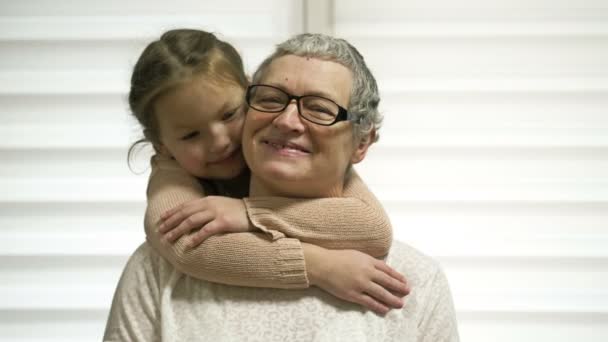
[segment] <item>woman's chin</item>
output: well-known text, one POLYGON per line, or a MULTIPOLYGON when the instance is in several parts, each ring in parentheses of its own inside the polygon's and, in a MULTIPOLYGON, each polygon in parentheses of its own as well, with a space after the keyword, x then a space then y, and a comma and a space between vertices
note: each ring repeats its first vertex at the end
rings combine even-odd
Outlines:
POLYGON ((282 163, 268 163, 260 168, 258 174, 265 178, 271 180, 289 182, 294 182, 303 181, 308 178, 306 174, 302 168, 292 164, 293 165, 282 163))

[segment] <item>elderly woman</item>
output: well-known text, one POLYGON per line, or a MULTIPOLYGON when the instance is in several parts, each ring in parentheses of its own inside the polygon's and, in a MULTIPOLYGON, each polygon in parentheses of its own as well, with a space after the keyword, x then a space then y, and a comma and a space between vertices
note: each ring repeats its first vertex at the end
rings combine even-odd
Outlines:
MULTIPOLYGON (((394 310, 383 316, 364 311, 354 304, 342 301, 314 287, 303 290, 286 290, 236 287, 211 283, 191 278, 176 270, 145 244, 134 253, 127 265, 116 292, 104 340, 179 341, 215 340, 222 341, 368 341, 458 341, 454 310, 446 278, 436 262, 407 246, 396 241, 387 260, 398 271, 407 275, 412 291, 403 309, 394 310)), ((374 128, 376 117, 361 116, 354 113, 376 113, 379 97, 375 81, 356 49, 343 40, 320 35, 303 34, 280 44, 274 54, 267 58, 255 74, 246 96, 249 107, 243 133, 243 152, 251 171, 250 196, 321 197, 341 196, 352 164, 362 161, 370 144, 377 138, 374 128), (353 108, 351 99, 360 97, 363 90, 372 96, 366 102, 373 108, 353 108)), ((349 267, 342 267, 371 257, 358 252, 345 250, 329 250, 303 243, 308 278, 311 284, 326 288, 324 282, 352 278, 335 276, 349 267)))

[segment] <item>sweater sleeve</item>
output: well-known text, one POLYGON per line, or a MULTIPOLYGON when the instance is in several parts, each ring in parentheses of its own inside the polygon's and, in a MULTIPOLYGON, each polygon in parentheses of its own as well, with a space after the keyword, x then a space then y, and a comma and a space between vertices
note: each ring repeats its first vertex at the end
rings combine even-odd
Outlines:
POLYGON ((250 220, 255 227, 270 234, 274 238, 280 238, 285 235, 292 238, 329 249, 355 249, 376 257, 381 257, 387 254, 392 242, 392 229, 388 216, 379 202, 353 169, 345 184, 343 197, 311 199, 301 199, 277 197, 257 197, 244 199, 250 220))
POLYGON ((195 248, 187 248, 186 243, 187 235, 183 236, 173 243, 165 243, 157 231, 162 213, 184 202, 206 196, 204 189, 195 177, 191 176, 174 161, 155 156, 152 163, 152 169, 147 192, 148 200, 144 223, 148 243, 178 270, 195 278, 224 284, 255 287, 284 288, 304 288, 308 286, 303 250, 298 239, 282 237, 271 239, 266 233, 240 233, 217 235, 209 238, 195 248))

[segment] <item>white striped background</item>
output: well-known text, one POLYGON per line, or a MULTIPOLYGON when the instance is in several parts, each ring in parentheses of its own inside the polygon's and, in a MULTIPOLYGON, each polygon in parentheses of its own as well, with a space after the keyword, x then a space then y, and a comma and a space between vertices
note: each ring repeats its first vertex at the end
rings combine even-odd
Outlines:
POLYGON ((457 308, 462 341, 608 341, 608 1, 519 0, 501 1, 464 0, 460 1, 335 1, 335 32, 353 42, 367 59, 379 80, 386 118, 380 142, 359 169, 386 206, 397 230, 397 237, 440 259, 449 276, 457 308))
POLYGON ((137 127, 128 115, 126 100, 130 70, 142 48, 165 29, 185 26, 216 30, 241 50, 251 72, 277 41, 304 30, 330 31, 353 42, 364 55, 378 79, 382 91, 385 122, 379 142, 358 169, 389 211, 398 237, 440 260, 451 281, 463 341, 608 341, 608 2, 597 0, 566 0, 304 1, 151 1, 100 1, 0 0, 0 289, 0 341, 100 341, 115 284, 128 255, 143 239, 144 190, 147 178, 145 155, 134 166, 142 175, 131 173, 126 162, 126 149, 138 136, 137 127))

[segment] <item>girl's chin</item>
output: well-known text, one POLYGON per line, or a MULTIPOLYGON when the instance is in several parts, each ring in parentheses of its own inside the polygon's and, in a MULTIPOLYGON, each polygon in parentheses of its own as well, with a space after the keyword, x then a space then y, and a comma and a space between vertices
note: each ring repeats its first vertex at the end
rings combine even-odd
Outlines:
POLYGON ((220 179, 225 180, 235 178, 242 174, 245 169, 245 165, 243 163, 243 166, 234 168, 219 170, 214 170, 214 172, 210 172, 210 177, 206 177, 206 178, 215 179, 220 179))
POLYGON ((212 167, 208 167, 204 172, 203 176, 198 175, 198 178, 211 179, 217 179, 224 180, 234 178, 240 175, 247 168, 244 162, 232 163, 225 165, 217 165, 212 167))

